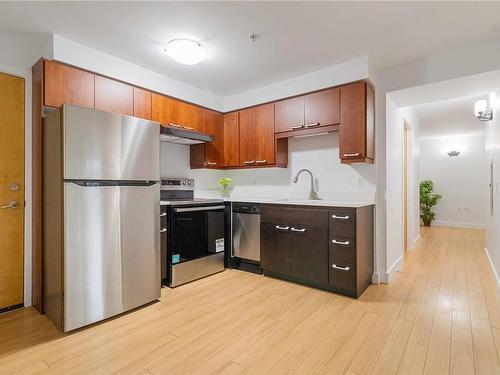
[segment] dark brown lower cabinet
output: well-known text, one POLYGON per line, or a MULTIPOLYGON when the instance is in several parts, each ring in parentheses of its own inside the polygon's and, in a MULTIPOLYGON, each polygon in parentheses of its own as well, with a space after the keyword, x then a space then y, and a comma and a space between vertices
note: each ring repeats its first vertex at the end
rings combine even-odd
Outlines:
POLYGON ((261 205, 261 266, 265 275, 280 278, 337 292, 354 297, 359 297, 370 284, 373 271, 373 206, 354 208, 302 207, 281 205, 261 205))

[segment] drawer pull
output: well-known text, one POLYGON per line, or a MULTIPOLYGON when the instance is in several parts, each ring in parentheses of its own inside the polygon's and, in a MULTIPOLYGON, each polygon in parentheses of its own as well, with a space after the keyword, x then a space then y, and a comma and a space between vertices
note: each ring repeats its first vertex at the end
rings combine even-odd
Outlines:
POLYGON ((182 128, 188 130, 194 130, 194 128, 192 127, 182 125, 182 128))
POLYGON ((287 231, 291 228, 288 226, 284 226, 276 225, 275 228, 279 230, 282 230, 287 231))
POLYGON ((311 128, 315 127, 320 126, 320 122, 317 122, 313 123, 305 125, 305 128, 311 128))
POLYGON ((172 124, 171 122, 167 124, 172 127, 182 128, 182 125, 177 124, 173 123, 172 124))
POLYGON ((162 213, 161 212, 160 217, 163 217, 167 215, 166 213, 162 213))
POLYGON ((306 231, 306 228, 296 228, 292 227, 291 230, 291 231, 295 232, 299 232, 302 233, 306 231))
POLYGON ((342 155, 345 157, 355 157, 360 156, 360 155, 359 151, 358 153, 346 153, 342 155))
POLYGON ((207 162, 205 163, 209 166, 213 166, 217 165, 217 162, 207 162))
POLYGON ((296 130, 304 128, 304 125, 299 125, 291 127, 292 130, 296 130))
POLYGON ((255 162, 255 160, 251 160, 249 161, 244 161, 244 164, 248 164, 246 165, 250 164, 254 164, 255 162))
POLYGON ((343 267, 337 266, 336 264, 332 264, 332 268, 339 270, 345 271, 349 271, 350 269, 350 267, 349 266, 343 267))
POLYGON ((263 164, 267 163, 267 160, 265 159, 263 160, 256 160, 255 163, 259 164, 263 164))
POLYGON ((335 244, 343 245, 348 246, 350 243, 350 241, 338 241, 334 239, 333 241, 332 239, 332 243, 335 244))
POLYGON ((167 230, 168 229, 164 228, 160 230, 160 233, 163 233, 167 231, 167 230))
POLYGON ((341 220, 349 220, 350 216, 349 215, 343 216, 332 215, 333 220, 334 219, 341 220))

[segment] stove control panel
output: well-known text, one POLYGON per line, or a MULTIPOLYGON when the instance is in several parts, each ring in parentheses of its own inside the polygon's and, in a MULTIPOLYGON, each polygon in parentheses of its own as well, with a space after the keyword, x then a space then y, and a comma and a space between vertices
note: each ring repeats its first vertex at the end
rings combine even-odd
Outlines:
POLYGON ((163 178, 161 181, 161 189, 164 190, 194 190, 195 186, 195 184, 194 179, 184 178, 163 178))

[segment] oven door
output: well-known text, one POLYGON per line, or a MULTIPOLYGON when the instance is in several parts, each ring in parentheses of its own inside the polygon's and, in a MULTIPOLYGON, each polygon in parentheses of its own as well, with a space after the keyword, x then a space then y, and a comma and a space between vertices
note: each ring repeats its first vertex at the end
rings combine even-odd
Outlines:
POLYGON ((224 251, 224 205, 211 206, 181 207, 173 208, 171 224, 171 233, 170 260, 171 264, 175 264, 200 258, 224 251))

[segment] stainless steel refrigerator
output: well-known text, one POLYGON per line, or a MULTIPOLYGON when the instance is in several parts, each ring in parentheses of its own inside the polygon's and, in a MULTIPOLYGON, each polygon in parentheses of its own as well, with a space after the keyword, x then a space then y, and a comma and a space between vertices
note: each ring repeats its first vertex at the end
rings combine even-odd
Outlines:
POLYGON ((64 105, 45 117, 43 125, 43 234, 44 310, 48 317, 63 331, 70 331, 110 317, 153 301, 160 297, 161 278, 160 273, 160 249, 159 124, 131 117, 69 105, 64 105))

